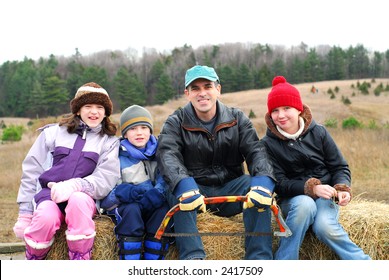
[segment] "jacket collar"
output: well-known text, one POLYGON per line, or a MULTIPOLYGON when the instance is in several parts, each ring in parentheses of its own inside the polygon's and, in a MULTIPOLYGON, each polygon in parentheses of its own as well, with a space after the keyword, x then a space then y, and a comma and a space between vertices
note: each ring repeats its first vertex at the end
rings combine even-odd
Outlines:
MULTIPOLYGON (((182 124, 184 128, 189 129, 189 130, 198 128, 203 127, 200 120, 199 119, 196 114, 194 108, 190 102, 183 108, 184 115, 183 113, 183 119, 182 124)), ((236 124, 236 119, 231 112, 223 103, 218 100, 216 104, 217 108, 217 112, 218 116, 216 120, 215 127, 218 127, 219 125, 223 125, 231 126, 236 124)))

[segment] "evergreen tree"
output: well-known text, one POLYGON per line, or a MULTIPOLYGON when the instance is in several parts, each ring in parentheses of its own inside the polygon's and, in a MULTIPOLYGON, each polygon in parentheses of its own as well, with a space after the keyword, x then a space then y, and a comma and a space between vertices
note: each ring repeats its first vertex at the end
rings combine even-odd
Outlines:
POLYGON ((356 79, 369 77, 370 71, 369 72, 370 67, 369 58, 367 54, 367 50, 361 45, 356 46, 358 47, 350 47, 345 54, 349 63, 348 64, 348 76, 345 77, 348 78, 356 79))
POLYGON ((253 76, 250 71, 250 70, 246 64, 241 64, 237 73, 238 85, 238 91, 241 91, 251 89, 254 87, 254 81, 253 76))
POLYGON ((383 69, 383 62, 384 58, 383 54, 382 54, 378 52, 374 52, 374 57, 373 57, 371 73, 369 76, 374 77, 379 77, 382 75, 383 69))
POLYGON ((66 87, 69 94, 68 99, 69 97, 69 100, 73 99, 76 92, 77 92, 78 88, 84 84, 82 80, 82 75, 84 71, 84 67, 79 63, 75 61, 77 60, 72 59, 67 65, 66 69, 66 73, 64 78, 66 81, 66 87))
POLYGON ((285 63, 283 59, 281 58, 276 58, 272 64, 271 65, 271 71, 273 74, 273 76, 287 76, 285 63))
POLYGON ((6 110, 10 116, 21 117, 25 116, 25 112, 28 110, 29 104, 29 97, 33 88, 34 80, 37 73, 34 61, 30 59, 26 59, 22 62, 17 64, 15 68, 15 72, 9 77, 10 79, 5 90, 6 94, 4 101, 6 105, 6 110))
POLYGON ((145 89, 144 89, 143 84, 139 79, 135 73, 130 73, 125 67, 121 67, 115 76, 114 79, 115 96, 116 96, 120 111, 122 111, 129 106, 136 104, 142 106, 146 103, 145 89))
POLYGON ((155 103, 158 104, 162 104, 169 100, 173 98, 174 94, 174 90, 171 84, 171 80, 167 74, 163 73, 156 84, 156 88, 157 92, 155 98, 155 103))
POLYGON ((263 89, 263 88, 267 88, 272 86, 272 82, 273 76, 270 71, 267 65, 265 65, 267 64, 263 65, 259 72, 258 77, 258 88, 263 89))
POLYGON ((304 77, 303 81, 307 82, 312 81, 317 81, 322 80, 322 69, 319 56, 317 54, 315 49, 310 49, 304 62, 304 77))
POLYGON ((42 88, 44 104, 46 109, 46 116, 57 116, 60 114, 66 113, 63 108, 69 103, 68 97, 68 93, 65 86, 66 82, 58 77, 56 76, 51 76, 44 80, 42 88))
POLYGON ((226 65, 217 69, 220 82, 222 86, 222 93, 234 92, 238 88, 237 84, 237 80, 234 69, 231 67, 227 65, 226 65))
POLYGON ((288 75, 287 80, 291 83, 295 84, 300 83, 304 81, 304 64, 302 60, 301 60, 296 54, 288 65, 287 70, 288 75))
POLYGON ((345 79, 346 75, 346 65, 345 52, 339 47, 334 46, 329 52, 327 56, 326 80, 340 80, 345 79))
POLYGON ((81 83, 79 86, 86 83, 90 82, 94 82, 98 84, 104 88, 108 91, 109 91, 108 85, 109 85, 107 74, 105 69, 98 66, 90 66, 85 68, 82 74, 81 83))

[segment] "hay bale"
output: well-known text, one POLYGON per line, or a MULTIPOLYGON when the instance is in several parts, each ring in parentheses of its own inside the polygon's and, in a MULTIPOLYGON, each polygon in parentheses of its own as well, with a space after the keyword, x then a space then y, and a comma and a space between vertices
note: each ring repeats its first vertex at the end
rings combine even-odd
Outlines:
MULTIPOLYGON (((389 223, 388 219, 389 205, 378 202, 370 202, 356 198, 346 207, 341 207, 339 220, 345 229, 349 234, 351 239, 375 260, 389 260, 389 223)), ((244 258, 244 236, 203 236, 204 249, 209 260, 239 260, 244 258)), ((208 212, 203 214, 198 214, 198 224, 199 232, 227 232, 234 233, 244 231, 242 218, 242 214, 229 218, 219 217, 208 212)), ((338 258, 328 247, 317 239, 311 231, 308 231, 300 250, 300 258, 304 260, 334 260, 338 258)), ((166 258, 169 259, 178 259, 178 254, 176 247, 172 246, 166 258)), ((273 237, 273 250, 275 251, 278 245, 279 237, 273 237)), ((278 227, 273 218, 273 230, 278 230, 278 227)))
MULTIPOLYGON (((349 234, 351 239, 375 260, 389 260, 389 222, 388 217, 389 209, 389 205, 384 203, 367 201, 358 198, 354 198, 352 202, 346 207, 341 207, 339 220, 349 234)), ((207 256, 207 260, 240 260, 244 258, 244 236, 237 236, 232 234, 244 231, 242 214, 227 218, 217 216, 208 212, 198 215, 198 224, 199 232, 210 233, 220 232, 225 233, 231 233, 231 236, 202 236, 204 247, 207 256)), ((95 218, 96 228, 96 236, 92 255, 92 259, 99 260, 114 260, 118 259, 116 238, 114 234, 114 225, 111 219, 107 216, 99 216, 95 218)), ((300 258, 304 260, 333 260, 338 258, 326 245, 322 243, 314 236, 312 232, 308 231, 300 250, 300 258)), ((68 260, 68 252, 65 234, 66 225, 62 225, 61 229, 57 233, 55 237, 55 241, 46 259, 68 260)), ((174 260, 178 259, 177 247, 173 244, 169 249, 166 260, 174 260)), ((274 237, 272 246, 275 252, 280 237, 274 237)), ((273 218, 273 230, 278 230, 278 227, 273 218)))
MULTIPOLYGON (((111 219, 107 216, 101 215, 103 216, 96 216, 94 220, 96 227, 96 235, 92 252, 92 260, 118 260, 118 255, 116 237, 114 233, 114 224, 111 219)), ((68 249, 65 232, 67 227, 66 228, 66 224, 62 224, 61 228, 57 231, 53 245, 46 258, 50 260, 68 260, 68 249)))
MULTIPOLYGON (((370 255, 373 260, 389 260, 389 223, 388 219, 389 205, 384 203, 363 200, 357 197, 348 205, 340 208, 340 213, 339 220, 344 229, 349 233, 350 239, 363 249, 366 254, 370 255)), ((314 234, 309 231, 306 236, 300 250, 300 258, 310 260, 328 260, 339 259, 327 246, 315 238, 314 234)))
MULTIPOLYGON (((204 245, 204 249, 207 255, 207 260, 225 260, 242 259, 244 255, 244 236, 226 236, 223 235, 219 236, 202 236, 202 240, 204 245)), ((199 232, 204 233, 213 233, 218 232, 234 234, 232 233, 244 232, 244 227, 242 221, 242 215, 240 214, 233 217, 220 217, 210 213, 209 211, 205 213, 199 214, 197 219, 199 232)), ((178 259, 178 252, 176 246, 171 246, 167 255, 166 258, 171 260, 178 259)))

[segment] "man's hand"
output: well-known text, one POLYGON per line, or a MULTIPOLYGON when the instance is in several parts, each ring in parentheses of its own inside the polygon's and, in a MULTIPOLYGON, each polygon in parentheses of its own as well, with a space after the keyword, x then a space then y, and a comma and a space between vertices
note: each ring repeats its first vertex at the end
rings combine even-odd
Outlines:
POLYGON ((205 213, 206 211, 206 206, 204 200, 204 196, 200 194, 201 193, 197 190, 194 190, 183 193, 181 197, 179 198, 180 202, 179 206, 181 211, 189 211, 198 210, 201 212, 205 213))
POLYGON ((259 208, 259 212, 265 211, 263 210, 271 205, 272 205, 273 200, 271 192, 265 188, 258 186, 260 187, 252 187, 250 191, 247 194, 247 202, 244 202, 243 207, 244 209, 254 207, 254 206, 259 208))
POLYGON ((82 190, 82 186, 80 184, 79 185, 75 179, 68 179, 70 180, 62 181, 57 183, 53 182, 49 182, 47 185, 51 190, 51 198, 54 202, 59 203, 66 201, 69 199, 72 193, 82 190))

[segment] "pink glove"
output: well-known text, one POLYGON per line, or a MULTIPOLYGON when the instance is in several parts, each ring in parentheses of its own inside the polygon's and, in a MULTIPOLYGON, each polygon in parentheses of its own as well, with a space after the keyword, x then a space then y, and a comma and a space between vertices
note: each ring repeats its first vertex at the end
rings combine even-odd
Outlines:
POLYGON ((47 187, 51 189, 51 198, 54 202, 58 203, 63 202, 68 200, 72 193, 82 190, 82 186, 74 179, 68 179, 70 180, 62 181, 57 183, 53 182, 49 182, 47 187))
POLYGON ((13 228, 14 234, 15 232, 16 237, 23 240, 24 238, 24 231, 31 223, 33 215, 25 213, 26 214, 19 214, 18 217, 17 221, 14 226, 13 228))

